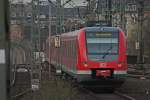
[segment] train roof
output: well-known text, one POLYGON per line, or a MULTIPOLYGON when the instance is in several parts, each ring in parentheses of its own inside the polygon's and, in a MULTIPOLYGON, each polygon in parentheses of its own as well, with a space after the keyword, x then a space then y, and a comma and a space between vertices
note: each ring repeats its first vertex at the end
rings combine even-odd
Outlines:
POLYGON ((121 29, 117 27, 86 27, 84 28, 86 32, 94 32, 92 31, 96 32, 98 31, 101 32, 117 32, 121 29))
POLYGON ((119 31, 121 29, 118 27, 85 27, 79 30, 76 30, 74 31, 61 34, 61 36, 76 36, 79 32, 83 31, 88 32, 114 32, 114 33, 119 31))

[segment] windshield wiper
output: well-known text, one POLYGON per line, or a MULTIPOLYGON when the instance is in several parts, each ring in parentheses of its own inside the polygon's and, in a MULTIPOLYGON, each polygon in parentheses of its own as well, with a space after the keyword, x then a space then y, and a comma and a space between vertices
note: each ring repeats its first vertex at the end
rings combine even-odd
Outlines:
POLYGON ((110 48, 107 49, 107 50, 102 57, 103 59, 107 56, 105 55, 108 55, 110 50, 112 50, 113 47, 111 45, 110 48))

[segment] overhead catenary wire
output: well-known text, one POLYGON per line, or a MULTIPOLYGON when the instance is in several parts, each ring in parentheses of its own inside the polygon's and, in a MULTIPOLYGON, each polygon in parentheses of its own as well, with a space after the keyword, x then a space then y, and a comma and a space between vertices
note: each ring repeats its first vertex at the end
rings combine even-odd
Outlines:
POLYGON ((64 6, 72 1, 73 0, 68 0, 61 6, 65 7, 64 6))
POLYGON ((81 18, 81 14, 80 14, 80 8, 78 7, 77 4, 76 5, 74 1, 71 1, 73 3, 72 5, 70 2, 68 2, 69 5, 74 8, 76 7, 77 9, 78 16, 80 19, 83 19, 81 18), (73 4, 74 4, 74 5, 73 4), (74 6, 75 5, 75 6, 74 6))
POLYGON ((75 7, 77 7, 77 10, 79 18, 82 19, 81 17, 80 10, 80 9, 75 3, 74 1, 70 1, 75 5, 76 5, 75 7))
MULTIPOLYGON (((66 2, 61 5, 63 7, 67 4, 73 0, 67 0, 66 2)), ((51 6, 57 7, 56 3, 55 5, 51 0, 48 0, 49 3, 53 5, 51 6)))
POLYGON ((56 3, 55 5, 51 0, 48 0, 49 3, 53 5, 52 6, 56 7, 56 3))

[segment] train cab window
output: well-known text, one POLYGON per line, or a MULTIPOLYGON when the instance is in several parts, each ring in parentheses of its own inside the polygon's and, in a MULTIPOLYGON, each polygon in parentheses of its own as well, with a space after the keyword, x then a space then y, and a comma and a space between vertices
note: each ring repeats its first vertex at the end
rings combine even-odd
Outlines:
POLYGON ((69 57, 71 57, 71 41, 69 44, 69 57))
POLYGON ((66 57, 68 57, 68 46, 66 41, 66 57))
POLYGON ((71 59, 72 47, 72 42, 70 42, 70 55, 69 55, 71 59))
POLYGON ((62 54, 64 57, 64 42, 62 40, 62 54))
POLYGON ((72 55, 73 51, 73 44, 71 40, 71 51, 70 55, 72 59, 72 57, 73 53, 72 55))
POLYGON ((74 52, 74 57, 75 61, 74 64, 76 64, 77 60, 76 61, 77 57, 77 45, 75 41, 74 42, 75 46, 74 44, 74 50, 73 48, 74 52))
POLYGON ((70 57, 70 43, 68 41, 68 57, 70 57))
POLYGON ((68 46, 67 41, 66 44, 66 55, 68 58, 68 48, 69 50, 68 46))
POLYGON ((76 44, 74 40, 73 52, 73 57, 76 58, 76 44))
POLYGON ((99 61, 113 61, 113 60, 117 59, 118 55, 119 41, 119 33, 117 32, 88 32, 86 33, 87 49, 88 57, 90 60, 99 61))
POLYGON ((65 48, 66 44, 65 46, 65 40, 64 42, 64 56, 66 56, 66 46, 65 48))
POLYGON ((69 59, 71 56, 71 42, 69 42, 69 59))

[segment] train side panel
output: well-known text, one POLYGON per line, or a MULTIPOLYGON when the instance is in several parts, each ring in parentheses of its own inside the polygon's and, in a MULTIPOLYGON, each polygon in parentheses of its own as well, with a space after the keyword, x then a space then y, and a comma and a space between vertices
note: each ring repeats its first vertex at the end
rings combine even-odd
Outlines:
POLYGON ((76 70, 76 65, 77 59, 76 61, 77 55, 77 48, 76 44, 77 46, 76 40, 76 36, 68 37, 62 36, 61 39, 62 37, 61 44, 62 42, 61 47, 61 62, 62 70, 68 73, 73 72, 77 71, 76 70))

